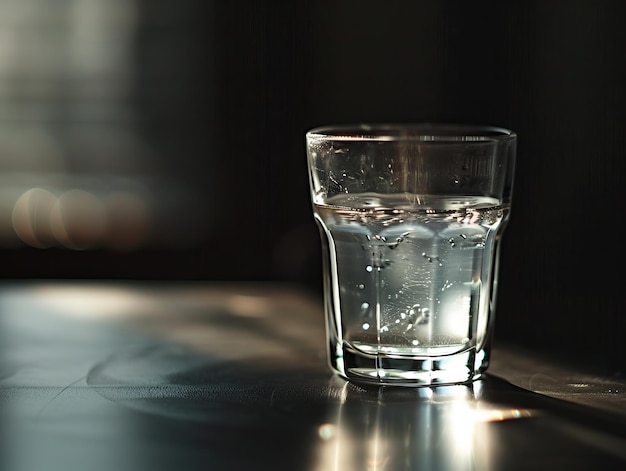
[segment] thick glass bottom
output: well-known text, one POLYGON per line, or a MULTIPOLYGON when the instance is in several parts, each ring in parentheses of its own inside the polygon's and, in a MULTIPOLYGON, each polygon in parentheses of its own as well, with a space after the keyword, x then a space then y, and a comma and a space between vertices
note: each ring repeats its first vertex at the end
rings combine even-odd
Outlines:
POLYGON ((474 347, 452 354, 433 356, 399 355, 367 354, 352 347, 348 344, 344 344, 340 350, 331 360, 331 366, 341 375, 347 379, 356 382, 383 385, 410 386, 424 386, 467 383, 479 378, 488 367, 488 357, 486 349, 477 352, 474 347))

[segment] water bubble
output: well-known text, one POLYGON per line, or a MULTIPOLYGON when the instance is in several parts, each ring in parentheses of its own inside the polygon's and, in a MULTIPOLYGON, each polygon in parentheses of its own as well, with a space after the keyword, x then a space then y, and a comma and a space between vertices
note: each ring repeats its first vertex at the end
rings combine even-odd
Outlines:
POLYGON ((419 345, 419 341, 415 339, 411 341, 412 345, 416 346, 419 345))
POLYGON ((448 241, 449 245, 452 247, 454 247, 455 246, 455 242, 453 238, 450 238, 448 241))
POLYGON ((366 322, 362 324, 362 328, 365 330, 368 330, 370 328, 370 324, 366 322))
POLYGON ((373 267, 371 265, 367 265, 365 269, 366 271, 371 273, 373 271, 373 267))
POLYGON ((433 261, 433 257, 432 257, 428 255, 424 252, 423 254, 422 252, 422 256, 429 262, 432 262, 433 261))
POLYGON ((364 311, 368 310, 370 306, 369 303, 365 302, 361 304, 361 310, 364 311))
POLYGON ((365 284, 361 284, 357 285, 357 288, 361 290, 363 290, 365 286, 363 285, 365 284))

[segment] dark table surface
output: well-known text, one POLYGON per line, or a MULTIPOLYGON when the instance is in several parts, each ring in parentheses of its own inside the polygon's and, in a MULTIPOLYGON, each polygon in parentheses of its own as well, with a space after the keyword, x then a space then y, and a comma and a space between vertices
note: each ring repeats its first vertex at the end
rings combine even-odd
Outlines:
POLYGON ((522 350, 496 344, 488 376, 472 384, 432 388, 379 388, 354 385, 334 376, 326 366, 323 313, 319 299, 295 287, 269 284, 136 283, 107 281, 5 282, 0 286, 0 470, 263 470, 508 470, 567 469, 626 470, 626 382, 621 375, 575 370, 522 350))

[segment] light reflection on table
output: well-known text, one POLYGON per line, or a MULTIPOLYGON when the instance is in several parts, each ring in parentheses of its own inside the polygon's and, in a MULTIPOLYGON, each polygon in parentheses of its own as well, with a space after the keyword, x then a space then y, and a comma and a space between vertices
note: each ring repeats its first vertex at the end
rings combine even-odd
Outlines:
POLYGON ((469 385, 410 388, 359 386, 332 375, 325 362, 323 320, 319 301, 307 294, 282 286, 104 283, 12 283, 0 287, 0 443, 3 471, 43 469, 54 461, 65 469, 161 470, 175 467, 229 470, 252 469, 332 471, 370 470, 375 471, 449 470, 572 469, 623 469, 626 462, 626 422, 621 394, 597 394, 609 383, 611 390, 626 389, 619 379, 596 377, 561 368, 508 349, 496 350, 490 374, 469 385), (524 387, 535 383, 539 373, 551 377, 549 396, 524 387))
POLYGON ((320 426, 319 433, 321 440, 315 470, 411 470, 415 469, 436 470, 470 470, 491 469, 488 462, 490 456, 489 449, 496 437, 491 437, 491 429, 485 426, 489 422, 530 418, 536 413, 528 409, 497 408, 481 401, 483 382, 479 381, 470 385, 441 386, 434 388, 381 388, 367 391, 346 382, 342 387, 341 401, 334 409, 334 416, 329 416, 329 421, 320 426))

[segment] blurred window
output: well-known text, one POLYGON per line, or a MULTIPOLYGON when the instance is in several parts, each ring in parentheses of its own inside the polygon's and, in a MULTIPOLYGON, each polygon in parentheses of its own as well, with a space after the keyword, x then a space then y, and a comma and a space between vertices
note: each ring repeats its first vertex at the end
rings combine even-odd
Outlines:
MULTIPOLYGON (((172 247, 189 245, 202 236, 199 213, 205 189, 186 180, 184 172, 169 172, 171 155, 164 153, 145 131, 148 118, 137 97, 146 96, 138 87, 154 70, 141 70, 141 55, 147 51, 146 43, 140 48, 138 41, 142 19, 138 0, 1 0, 0 5, 0 247, 7 248, 23 246, 77 249, 104 248, 128 250, 146 247, 172 247)), ((159 45, 164 49, 178 38, 175 31, 169 36, 162 34, 159 45)), ((180 72, 178 87, 184 79, 185 70, 180 72)), ((185 24, 176 24, 181 31, 185 24)))

